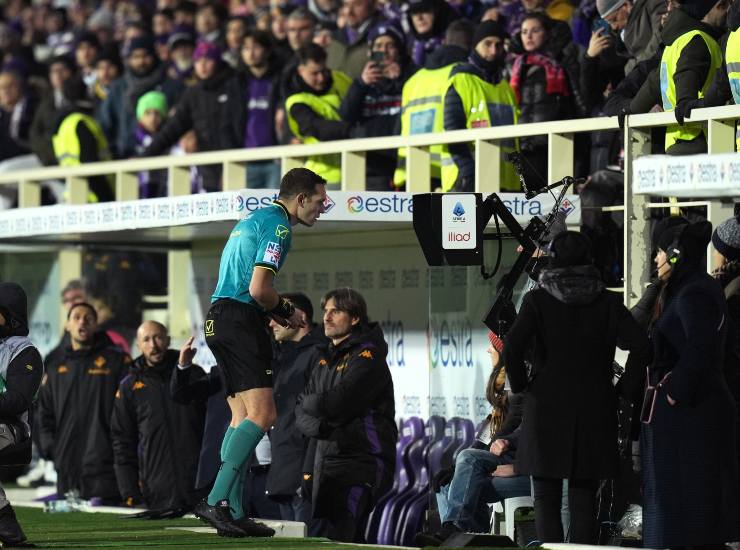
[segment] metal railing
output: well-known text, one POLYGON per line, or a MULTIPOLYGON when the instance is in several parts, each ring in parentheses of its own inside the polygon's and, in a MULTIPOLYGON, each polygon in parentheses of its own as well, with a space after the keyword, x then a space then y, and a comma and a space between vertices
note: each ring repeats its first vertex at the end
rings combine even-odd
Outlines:
MULTIPOLYGON (((280 160, 282 172, 303 164, 305 158, 312 155, 341 154, 341 190, 356 191, 365 189, 366 152, 403 148, 406 152, 406 191, 410 193, 430 191, 430 161, 429 146, 467 142, 472 143, 475 162, 475 190, 484 193, 498 191, 500 169, 502 140, 546 135, 548 139, 548 181, 554 182, 574 172, 574 136, 578 133, 620 129, 616 116, 484 128, 429 134, 334 141, 309 145, 297 145, 220 151, 177 156, 143 158, 87 164, 76 167, 51 167, 0 174, 0 185, 18 185, 19 207, 34 207, 40 204, 42 181, 63 180, 66 185, 65 199, 68 204, 85 204, 88 193, 87 177, 103 175, 114 177, 116 200, 138 200, 140 172, 166 169, 168 173, 168 195, 178 196, 190 193, 190 170, 192 166, 221 164, 223 191, 246 188, 248 163, 253 161, 280 160)), ((650 203, 648 197, 633 194, 632 173, 634 159, 650 153, 650 129, 676 124, 672 112, 627 116, 624 127, 625 171, 624 204, 607 210, 624 212, 625 302, 629 305, 639 297, 647 277, 649 214, 650 208, 665 207, 663 203, 650 203)), ((726 153, 735 151, 735 121, 740 119, 740 105, 693 110, 691 121, 706 123, 709 153, 726 153)), ((170 293, 179 294, 179 302, 186 294, 182 282, 171 278, 181 277, 187 252, 174 250, 170 255, 170 293)), ((79 259, 62 250, 60 254, 61 276, 71 278, 79 275, 79 259)), ((717 220, 730 215, 730 208, 718 199, 700 202, 707 205, 710 219, 717 220)))

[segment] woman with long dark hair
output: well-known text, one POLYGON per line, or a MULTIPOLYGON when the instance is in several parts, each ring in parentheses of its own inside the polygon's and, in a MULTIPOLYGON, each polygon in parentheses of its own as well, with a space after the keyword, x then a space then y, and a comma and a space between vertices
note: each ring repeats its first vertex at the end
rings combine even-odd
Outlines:
POLYGON ((689 223, 686 219, 674 218, 656 227, 655 245, 658 251, 655 259, 658 275, 663 284, 653 310, 650 332, 654 350, 654 360, 648 372, 648 388, 643 405, 641 438, 643 479, 643 543, 647 548, 722 548, 725 542, 737 540, 737 472, 735 431, 736 407, 723 373, 729 321, 727 307, 721 288, 706 271, 704 260, 712 225, 708 222, 689 223))

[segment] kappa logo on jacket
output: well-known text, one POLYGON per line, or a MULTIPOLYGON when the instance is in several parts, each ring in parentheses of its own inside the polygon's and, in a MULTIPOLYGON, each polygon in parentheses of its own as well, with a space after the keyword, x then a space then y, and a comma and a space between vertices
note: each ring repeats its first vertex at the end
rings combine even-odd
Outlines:
POLYGON ((361 357, 371 360, 373 359, 373 356, 370 350, 368 349, 364 350, 358 355, 361 357))
POLYGON ((57 373, 60 374, 64 374, 68 373, 69 370, 67 366, 65 365, 60 365, 57 369, 57 373))
POLYGON ((104 357, 100 356, 95 359, 94 363, 96 367, 101 368, 106 364, 106 361, 104 357))
POLYGON ((133 385, 133 390, 138 390, 146 387, 146 386, 143 382, 139 381, 136 381, 133 385))

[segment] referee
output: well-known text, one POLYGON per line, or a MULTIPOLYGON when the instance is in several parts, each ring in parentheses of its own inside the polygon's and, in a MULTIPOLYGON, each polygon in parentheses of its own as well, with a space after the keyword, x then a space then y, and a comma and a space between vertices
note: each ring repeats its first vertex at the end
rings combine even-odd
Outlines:
POLYGON ((292 227, 299 223, 311 227, 323 212, 326 197, 325 180, 307 168, 289 170, 282 179, 278 199, 271 205, 257 210, 235 225, 222 252, 218 282, 204 326, 206 341, 221 369, 231 413, 231 421, 221 445, 221 466, 210 494, 195 507, 195 514, 215 527, 219 535, 235 537, 251 536, 262 537, 274 535, 274 530, 245 516, 241 503, 242 487, 245 476, 244 467, 255 448, 275 420, 276 412, 273 396, 272 350, 268 326, 269 317, 284 326, 297 327, 302 325, 302 314, 296 311, 289 301, 279 295, 273 286, 273 281, 285 261, 291 245, 292 227))

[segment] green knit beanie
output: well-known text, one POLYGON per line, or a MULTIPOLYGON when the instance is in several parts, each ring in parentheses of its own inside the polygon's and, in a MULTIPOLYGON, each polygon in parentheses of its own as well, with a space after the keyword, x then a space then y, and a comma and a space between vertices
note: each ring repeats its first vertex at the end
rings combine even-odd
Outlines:
POLYGON ((150 109, 158 110, 164 119, 167 115, 168 108, 166 96, 162 92, 154 91, 150 91, 139 98, 136 108, 136 112, 137 120, 141 119, 145 112, 150 109))

